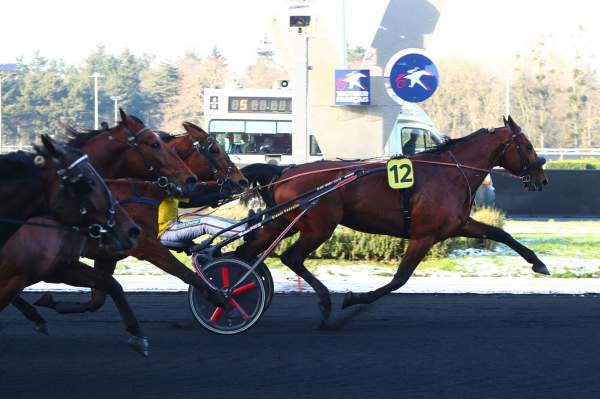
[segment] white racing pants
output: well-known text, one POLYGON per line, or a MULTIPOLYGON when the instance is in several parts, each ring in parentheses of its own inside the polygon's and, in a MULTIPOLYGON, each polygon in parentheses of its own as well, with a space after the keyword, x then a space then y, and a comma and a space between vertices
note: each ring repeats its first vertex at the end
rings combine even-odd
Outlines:
MULTIPOLYGON (((202 235, 207 234, 213 235, 226 228, 234 224, 238 223, 238 221, 211 215, 207 215, 189 220, 184 222, 174 221, 160 237, 161 240, 170 241, 190 241, 202 235)), ((240 232, 246 230, 246 223, 220 235, 225 238, 231 237, 240 232)))

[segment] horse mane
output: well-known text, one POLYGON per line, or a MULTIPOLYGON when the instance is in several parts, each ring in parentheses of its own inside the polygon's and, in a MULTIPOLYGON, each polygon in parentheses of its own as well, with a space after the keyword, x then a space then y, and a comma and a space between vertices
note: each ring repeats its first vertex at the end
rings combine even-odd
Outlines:
POLYGON ((490 131, 486 128, 482 128, 468 135, 459 138, 453 139, 448 139, 438 146, 425 151, 419 152, 418 155, 425 154, 437 154, 451 150, 457 145, 463 143, 467 142, 486 133, 490 131))
MULTIPOLYGON (((66 136, 70 139, 66 144, 75 148, 81 148, 89 141, 93 138, 102 133, 106 132, 108 130, 102 129, 97 130, 91 129, 84 131, 79 131, 71 126, 65 126, 66 136)), ((138 117, 131 115, 128 116, 139 124, 145 125, 138 117)), ((123 126, 123 122, 121 120, 116 127, 120 127, 123 126)))
MULTIPOLYGON (((284 171, 289 167, 270 164, 257 163, 248 165, 240 169, 240 170, 249 182, 253 185, 258 183, 262 186, 270 183, 280 177, 284 171)), ((272 189, 260 189, 259 193, 267 205, 267 206, 271 207, 275 206, 275 201, 272 189)))
POLYGON ((21 151, 17 151, 3 155, 0 155, 0 180, 3 181, 19 179, 33 178, 34 179, 40 177, 40 169, 33 164, 33 158, 35 154, 21 151))
POLYGON ((66 131, 66 135, 69 140, 67 143, 70 146, 76 148, 82 148, 89 141, 93 138, 102 133, 107 131, 103 129, 99 130, 87 130, 83 132, 77 130, 73 127, 69 126, 64 127, 66 131))
POLYGON ((156 131, 160 138, 163 142, 167 143, 179 137, 186 136, 186 134, 173 134, 163 131, 156 131))

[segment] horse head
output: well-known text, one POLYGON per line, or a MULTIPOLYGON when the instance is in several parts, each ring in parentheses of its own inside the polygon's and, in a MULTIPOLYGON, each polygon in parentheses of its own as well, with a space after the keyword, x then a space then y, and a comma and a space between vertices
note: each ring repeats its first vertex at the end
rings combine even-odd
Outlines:
POLYGON ((498 164, 517 176, 521 177, 525 187, 530 191, 541 191, 543 186, 549 183, 542 167, 546 161, 543 157, 539 157, 530 141, 525 134, 512 118, 508 115, 508 119, 504 118, 504 129, 508 131, 510 138, 506 141, 499 157, 498 164))
POLYGON ((112 194, 99 174, 87 160, 87 156, 68 146, 59 144, 46 135, 42 135, 42 142, 44 149, 35 148, 37 153, 33 159, 34 165, 41 170, 47 208, 58 221, 64 225, 73 226, 93 239, 97 239, 111 251, 125 253, 136 245, 140 230, 127 213, 121 210, 112 198, 112 194))
POLYGON ((186 160, 188 166, 200 176, 206 176, 207 179, 212 178, 217 181, 221 189, 233 189, 233 191, 240 192, 248 187, 248 181, 243 174, 230 159, 228 155, 216 140, 200 127, 190 122, 184 122, 183 125, 191 140, 191 145, 194 150, 190 156, 186 160))

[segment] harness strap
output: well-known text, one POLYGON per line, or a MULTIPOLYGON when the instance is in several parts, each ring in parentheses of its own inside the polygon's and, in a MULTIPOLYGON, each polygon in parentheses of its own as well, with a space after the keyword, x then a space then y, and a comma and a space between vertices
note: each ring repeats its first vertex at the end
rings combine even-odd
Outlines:
POLYGON ((402 194, 402 198, 403 204, 402 212, 405 226, 407 234, 409 233, 411 225, 411 209, 410 202, 412 195, 414 192, 414 185, 412 187, 400 190, 402 194))
POLYGON ((7 218, 0 218, 0 223, 4 223, 18 225, 27 225, 40 227, 47 228, 52 228, 62 230, 68 230, 84 234, 86 234, 92 238, 97 239, 101 237, 101 235, 107 232, 102 226, 98 224, 94 224, 87 226, 83 227, 75 226, 67 226, 59 224, 52 224, 33 222, 22 220, 7 218))
POLYGON ((151 206, 155 207, 159 207, 160 203, 161 202, 153 198, 141 196, 132 196, 125 199, 117 201, 118 205, 137 204, 142 204, 151 206))

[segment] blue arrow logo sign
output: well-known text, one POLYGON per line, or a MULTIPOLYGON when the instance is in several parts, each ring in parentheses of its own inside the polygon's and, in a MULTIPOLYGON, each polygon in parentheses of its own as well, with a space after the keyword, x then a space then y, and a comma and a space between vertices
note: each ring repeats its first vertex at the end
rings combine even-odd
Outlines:
POLYGON ((433 95, 438 86, 439 80, 439 73, 437 68, 433 62, 426 56, 422 54, 409 52, 402 55, 391 64, 391 69, 389 73, 389 83, 393 93, 403 100, 409 102, 415 103, 424 101, 433 95))

